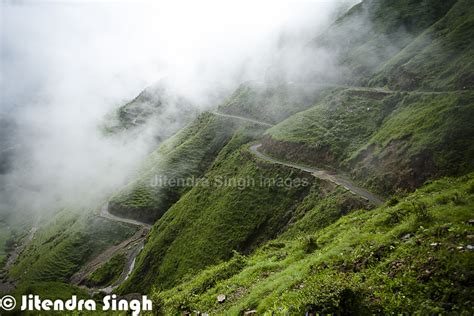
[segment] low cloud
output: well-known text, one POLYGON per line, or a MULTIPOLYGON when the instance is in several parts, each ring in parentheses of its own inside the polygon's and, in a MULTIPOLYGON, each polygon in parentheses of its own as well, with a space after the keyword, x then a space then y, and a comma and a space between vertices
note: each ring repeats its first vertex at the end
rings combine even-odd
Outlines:
MULTIPOLYGON (((106 137, 100 128, 107 114, 135 97, 144 88, 162 79, 176 94, 188 98, 199 112, 215 106, 220 96, 230 93, 240 82, 248 80, 263 80, 267 71, 276 63, 283 64, 285 73, 291 76, 300 71, 306 57, 298 52, 306 43, 325 28, 342 9, 357 1, 319 1, 295 4, 287 2, 201 2, 192 4, 165 2, 90 2, 68 1, 61 2, 11 1, 1 3, 1 98, 0 115, 15 127, 2 129, 1 147, 14 156, 9 158, 8 169, 1 177, 3 211, 17 208, 37 210, 68 206, 89 207, 108 196, 131 177, 152 147, 153 133, 123 134, 119 137, 106 137)), ((163 131, 170 128, 163 120, 156 120, 152 129, 163 131)), ((165 113, 169 115, 174 109, 172 103, 165 113)))

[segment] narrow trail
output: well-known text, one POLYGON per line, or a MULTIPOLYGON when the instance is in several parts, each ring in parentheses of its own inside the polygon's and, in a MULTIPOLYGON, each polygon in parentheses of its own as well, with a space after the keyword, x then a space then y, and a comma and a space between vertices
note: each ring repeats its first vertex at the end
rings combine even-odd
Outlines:
POLYGON ((134 267, 136 258, 144 246, 146 237, 152 226, 147 223, 117 216, 110 213, 109 211, 108 202, 101 207, 99 216, 110 220, 129 224, 141 227, 133 236, 121 242, 120 244, 110 247, 87 263, 76 273, 71 277, 70 282, 75 285, 84 287, 91 292, 102 292, 109 294, 123 283, 130 275, 134 267), (126 255, 126 262, 121 274, 117 280, 112 284, 106 287, 100 288, 89 288, 84 286, 83 284, 87 276, 95 271, 120 251, 124 251, 126 255))
POLYGON ((148 223, 142 222, 135 220, 127 218, 117 216, 110 213, 109 211, 108 202, 101 207, 101 209, 99 215, 101 217, 115 221, 126 223, 138 226, 142 226, 149 229, 153 226, 148 223))
POLYGON ((28 232, 22 239, 18 246, 10 253, 7 260, 5 264, 0 271, 0 293, 9 293, 13 292, 16 287, 17 281, 12 279, 8 276, 8 270, 14 265, 16 261, 23 251, 27 248, 34 238, 38 229, 39 229, 40 216, 37 216, 35 220, 33 225, 28 232))
MULTIPOLYGON (((250 147, 250 150, 253 154, 261 159, 274 163, 298 169, 310 173, 317 178, 329 181, 335 184, 343 187, 354 194, 359 196, 370 202, 376 206, 378 206, 384 203, 384 199, 355 184, 344 176, 335 172, 325 170, 318 168, 305 166, 280 160, 269 156, 263 153, 258 150, 263 144, 257 144, 250 147)), ((216 112, 213 112, 214 115, 242 120, 267 126, 273 126, 272 124, 234 115, 229 115, 216 112)))
POLYGON ((262 144, 257 144, 250 147, 250 151, 255 155, 260 158, 267 161, 278 164, 294 168, 310 173, 317 178, 329 181, 343 187, 354 194, 359 196, 370 202, 376 206, 378 206, 384 203, 384 200, 380 197, 368 191, 363 188, 358 186, 343 176, 334 172, 329 171, 317 168, 304 166, 283 161, 277 159, 269 156, 259 151, 258 148, 262 146, 262 144))
POLYGON ((272 124, 256 120, 249 118, 242 117, 234 115, 227 114, 216 112, 211 112, 212 114, 223 117, 236 119, 246 121, 257 124, 269 127, 275 126, 272 124))
POLYGON ((88 275, 95 271, 103 264, 111 259, 116 254, 121 251, 126 252, 126 262, 125 267, 117 280, 112 285, 102 288, 87 288, 93 292, 101 292, 110 293, 127 279, 133 269, 136 257, 143 247, 146 236, 148 234, 149 228, 142 226, 133 236, 119 244, 111 247, 107 249, 98 256, 94 258, 86 264, 76 273, 71 277, 70 282, 75 285, 79 286, 82 285, 88 275))
MULTIPOLYGON (((430 94, 439 95, 437 94, 453 93, 457 93, 471 91, 473 91, 469 89, 447 90, 441 91, 419 90, 392 90, 386 87, 374 87, 356 86, 344 85, 344 84, 312 82, 303 82, 305 83, 297 82, 288 82, 287 85, 290 86, 301 86, 311 88, 317 87, 330 88, 338 88, 349 89, 359 91, 371 92, 384 93, 391 94, 400 92, 401 93, 430 94)), ((265 86, 267 85, 264 81, 253 81, 254 84, 265 86)))
POLYGON ((17 259, 26 247, 30 244, 34 237, 38 229, 39 228, 37 223, 35 223, 31 228, 28 233, 22 240, 19 244, 19 246, 15 248, 8 258, 8 259, 3 269, 7 270, 15 263, 17 259))

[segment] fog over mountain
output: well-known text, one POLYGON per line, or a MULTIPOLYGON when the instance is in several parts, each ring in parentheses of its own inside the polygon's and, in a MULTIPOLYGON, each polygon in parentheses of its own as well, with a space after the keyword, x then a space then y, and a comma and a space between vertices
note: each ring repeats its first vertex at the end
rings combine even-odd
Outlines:
POLYGON ((111 137, 104 134, 101 127, 107 115, 136 96, 145 88, 159 81, 166 84, 173 91, 188 98, 199 111, 215 107, 219 96, 229 92, 245 80, 263 80, 265 74, 277 60, 304 58, 295 53, 315 35, 323 31, 331 20, 355 1, 316 1, 304 4, 285 2, 226 2, 208 1, 201 3, 151 2, 10 1, 1 3, 1 97, 0 114, 2 118, 1 140, 2 152, 2 212, 13 208, 42 209, 67 205, 89 206, 106 197, 132 174, 150 148, 154 132, 170 128, 165 124, 146 127, 140 134, 121 133, 120 137, 111 137), (292 50, 286 49, 285 43, 291 43, 292 50))
POLYGON ((98 314, 113 312, 105 307, 110 296, 131 307, 138 297, 151 299, 152 315, 270 315, 473 314, 474 186, 474 9, 471 0, 430 0, 238 1, 56 0, 0 1, 0 310, 47 313, 45 305, 35 303, 22 309, 27 300, 92 299, 98 314))

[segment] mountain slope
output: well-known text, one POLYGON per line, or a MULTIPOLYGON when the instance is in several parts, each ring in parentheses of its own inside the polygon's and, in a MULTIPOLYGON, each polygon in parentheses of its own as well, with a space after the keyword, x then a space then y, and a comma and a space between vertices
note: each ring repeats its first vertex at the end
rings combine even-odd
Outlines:
POLYGON ((420 34, 446 14, 457 0, 442 1, 434 0, 417 1, 413 0, 392 1, 388 0, 365 0, 355 6, 339 19, 324 33, 314 39, 308 48, 316 50, 323 49, 335 57, 333 68, 342 74, 334 74, 327 70, 327 65, 322 64, 313 69, 312 65, 308 65, 309 73, 314 79, 326 78, 331 81, 335 80, 349 82, 358 82, 365 83, 370 76, 376 72, 379 67, 396 55, 420 34))
POLYGON ((262 82, 249 81, 240 85, 239 88, 218 107, 218 112, 251 118, 272 124, 279 122, 297 112, 307 109, 332 89, 322 85, 310 85, 281 83, 277 85, 268 85, 262 82))
POLYGON ((16 263, 9 272, 10 279, 18 281, 18 293, 23 291, 27 293, 29 288, 43 288, 55 297, 61 292, 53 287, 48 290, 48 282, 55 282, 57 286, 62 287, 59 283, 68 283, 71 276, 80 269, 82 265, 108 248, 132 236, 137 231, 135 227, 125 224, 115 222, 96 216, 89 210, 74 211, 68 210, 61 210, 52 215, 36 232, 31 241, 17 259, 16 263))
POLYGON ((194 177, 198 178, 206 171, 218 153, 230 139, 234 130, 238 128, 239 122, 215 116, 209 113, 204 113, 177 134, 165 142, 151 154, 140 170, 138 177, 114 196, 109 203, 109 209, 112 214, 120 215, 125 217, 138 219, 152 223, 162 216, 167 209, 185 192, 190 188, 186 186, 167 183, 194 177))
POLYGON ((386 63, 369 84, 376 86, 387 85, 393 89, 397 89, 454 90, 461 90, 474 89, 474 40, 472 36, 474 32, 474 8, 470 0, 459 0, 445 16, 425 31, 399 53, 386 63))
POLYGON ((274 156, 292 161, 298 161, 316 166, 327 165, 344 170, 363 183, 383 194, 388 194, 400 189, 411 190, 422 185, 425 180, 445 175, 463 174, 474 170, 474 130, 471 123, 474 118, 474 94, 470 92, 434 93, 374 93, 348 89, 336 92, 306 111, 298 113, 268 130, 263 143, 263 150, 274 156))
MULTIPOLYGON (((403 310, 453 310, 465 308, 469 291, 463 284, 452 290, 460 295, 458 301, 443 296, 441 305, 431 301, 430 295, 414 299, 407 307, 388 294, 391 290, 383 287, 369 264, 363 276, 379 286, 387 300, 381 303, 365 292, 357 293, 358 274, 350 283, 337 261, 337 269, 321 273, 321 278, 308 276, 313 266, 305 264, 321 259, 306 259, 302 253, 313 253, 315 248, 324 247, 325 257, 330 258, 348 243, 364 257, 371 256, 365 244, 374 243, 376 262, 386 255, 392 260, 397 256, 385 242, 392 239, 392 232, 409 228, 415 232, 420 222, 437 230, 447 220, 464 227, 469 207, 459 206, 459 216, 450 201, 440 208, 435 200, 424 201, 424 192, 414 193, 398 206, 398 197, 376 211, 367 211, 369 207, 358 202, 343 203, 345 193, 336 187, 316 181, 310 190, 290 203, 280 199, 293 193, 287 191, 265 192, 254 186, 246 187, 241 191, 235 188, 205 188, 198 186, 188 192, 156 223, 135 270, 128 282, 121 288, 120 292, 148 291, 153 285, 157 289, 156 301, 169 312, 196 310, 235 314, 257 307, 259 312, 271 311, 279 307, 298 313, 310 310, 336 312, 338 307, 355 308, 361 299, 364 303, 357 312, 389 312, 403 310), (357 224, 353 231, 360 229, 361 239, 347 235, 349 224, 341 230, 329 225, 342 216, 341 223, 357 224), (245 270, 245 260, 238 254, 231 255, 233 250, 249 254, 255 269, 245 270), (223 287, 230 289, 228 303, 216 304, 218 291, 225 292, 223 287), (272 250, 268 257, 253 249, 263 243, 272 250), (305 290, 304 280, 297 281, 299 273, 311 280, 310 290, 305 290), (317 233, 322 229, 327 238, 320 244, 317 233), (281 240, 290 240, 294 250, 289 251, 281 240), (446 219, 443 212, 453 207, 452 218, 446 219), (253 285, 268 278, 268 282, 252 291, 253 285), (371 231, 380 226, 381 241, 371 231), (386 218, 400 211, 401 216, 385 222, 386 218), (225 283, 234 275, 241 283, 225 283), (351 215, 351 211, 358 208, 366 209, 351 215), (256 209, 261 218, 247 211, 256 209), (222 264, 205 270, 207 266, 217 264, 222 259, 222 264), (256 234, 257 238, 248 244, 248 238, 256 234), (202 277, 195 277, 196 273, 204 269, 202 277), (276 263, 265 264, 273 257, 276 263), (268 230, 276 229, 274 233, 267 235, 268 230), (310 293, 323 293, 319 297, 310 293), (440 221, 432 222, 432 216, 440 221)), ((473 113, 472 92, 399 92, 373 88, 333 87, 311 100, 317 104, 308 110, 295 114, 284 108, 288 102, 285 96, 276 99, 277 116, 267 113, 266 108, 275 102, 268 90, 247 85, 240 88, 219 110, 230 114, 244 116, 270 123, 282 121, 267 132, 263 148, 271 155, 310 164, 344 169, 362 183, 389 195, 398 190, 413 191, 427 180, 446 175, 462 175, 473 170, 472 157, 473 131, 470 124, 473 113)), ((428 1, 422 4, 412 1, 390 4, 393 11, 385 11, 381 2, 366 1, 347 15, 358 18, 370 7, 373 23, 388 23, 379 30, 362 33, 341 52, 341 62, 356 73, 355 80, 366 83, 376 70, 449 12, 454 2, 428 1), (390 54, 382 50, 374 63, 366 65, 367 52, 388 42, 398 45, 390 54)), ((232 154, 224 150, 206 175, 206 179, 226 175, 248 178, 274 168, 249 156, 246 147, 236 146, 232 154)), ((470 176, 456 188, 456 180, 445 180, 436 190, 437 197, 452 189, 454 205, 470 205, 470 176)), ((459 269, 466 272, 468 252, 462 251, 458 261, 448 262, 448 270, 459 269)), ((437 274, 434 281, 434 292, 438 291, 437 282, 449 282, 447 274, 437 274)), ((335 33, 352 24, 343 20, 336 22, 335 33)), ((412 282, 423 275, 417 270, 406 279, 412 282)), ((405 250, 416 256, 418 245, 411 245, 405 250)), ((290 169, 272 170, 273 178, 290 169)), ((306 105, 296 106, 297 112, 306 109, 306 105)), ((353 266, 361 258, 351 258, 353 266)), ((463 274, 459 282, 466 282, 463 274)))
MULTIPOLYGON (((357 5, 308 46, 323 47, 335 53, 346 85, 330 83, 244 83, 213 112, 201 114, 153 152, 134 180, 110 199, 110 211, 119 216, 135 218, 154 223, 130 276, 117 290, 117 294, 152 293, 157 311, 166 315, 199 312, 213 314, 314 314, 473 313, 472 209, 474 205, 474 94, 468 85, 465 91, 458 90, 458 82, 469 82, 471 9, 465 0, 387 1, 366 0, 357 5), (350 177, 365 191, 377 191, 388 200, 376 208, 360 195, 320 174, 350 177), (401 69, 419 74, 419 80, 411 81, 396 73, 401 69), (278 160, 264 159, 251 149, 261 143, 263 152, 278 160), (445 75, 457 69, 461 60, 466 69, 445 75), (156 186, 156 176, 166 181, 156 186), (445 50, 435 50, 440 45, 447 45, 445 50), (370 81, 371 87, 360 87, 370 81), (226 297, 218 303, 219 294, 226 297), (430 57, 434 51, 441 56, 430 57)), ((53 233, 55 246, 48 250, 50 233, 34 243, 32 254, 21 260, 12 272, 22 280, 40 282, 62 280, 84 262, 86 240, 74 250, 74 236, 91 236, 89 228, 82 225, 74 229, 53 233), (23 278, 19 271, 30 264, 34 267, 23 278), (41 249, 47 255, 34 262, 41 249), (51 259, 64 258, 56 267, 51 259)), ((309 64, 306 71, 318 80, 341 79, 340 73, 323 76, 309 64)), ((117 242, 130 232, 119 224, 121 233, 115 238, 105 238, 108 243, 117 242)), ((116 269, 112 260, 103 269, 116 269)), ((106 246, 93 244, 95 253, 106 246)))
MULTIPOLYGON (((238 135, 229 144, 219 156, 213 167, 206 175, 208 185, 198 185, 181 198, 154 226, 144 250, 137 263, 137 268, 123 288, 124 292, 148 290, 152 284, 161 288, 168 288, 176 284, 182 277, 189 276, 207 266, 224 259, 229 259, 234 250, 247 253, 263 242, 272 239, 285 230, 298 214, 302 215, 312 202, 307 200, 308 196, 315 198, 324 197, 336 189, 332 183, 316 181, 311 175, 292 168, 287 168, 262 161, 249 153, 247 148, 239 146, 243 139, 238 135), (280 178, 280 182, 272 182, 280 178)), ((339 202, 344 211, 340 210, 328 215, 324 222, 330 222, 354 208, 366 205, 361 199, 341 190, 332 199, 339 202)))
POLYGON ((114 119, 107 122, 107 129, 111 131, 118 131, 142 127, 148 123, 153 122, 153 125, 165 125, 169 127, 165 130, 172 134, 158 135, 162 138, 166 138, 170 136, 180 128, 182 127, 182 123, 191 120, 197 113, 195 106, 192 102, 171 88, 163 81, 162 81, 146 88, 141 92, 132 100, 119 108, 114 115, 114 119), (176 126, 173 131, 169 126, 176 126))
POLYGON ((169 290, 163 291, 154 290, 154 299, 161 311, 166 314, 197 310, 203 313, 237 315, 254 309, 257 314, 270 313, 300 315, 310 312, 317 313, 345 314, 438 313, 472 313, 474 309, 471 302, 473 270, 472 252, 465 247, 472 241, 472 227, 468 224, 474 205, 474 173, 459 179, 448 178, 429 184, 404 198, 393 200, 384 206, 370 211, 362 210, 348 214, 333 224, 326 227, 307 225, 316 222, 308 217, 317 212, 317 208, 310 212, 280 237, 265 244, 248 257, 236 256, 227 262, 208 268, 196 276, 169 290), (219 303, 216 298, 221 293, 227 297, 224 303, 219 303))

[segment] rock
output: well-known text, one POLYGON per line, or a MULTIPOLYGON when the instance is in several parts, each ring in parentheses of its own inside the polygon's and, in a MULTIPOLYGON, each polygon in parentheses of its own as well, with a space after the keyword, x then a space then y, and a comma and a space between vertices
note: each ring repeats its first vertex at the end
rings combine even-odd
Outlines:
POLYGON ((248 311, 247 311, 243 314, 246 315, 256 315, 257 311, 255 310, 250 310, 248 311))
POLYGON ((474 219, 470 219, 468 222, 469 225, 474 225, 474 219))
POLYGON ((440 245, 440 243, 434 242, 435 243, 431 243, 430 246, 435 247, 441 246, 440 245))
POLYGON ((217 297, 217 301, 220 303, 222 303, 226 300, 226 296, 223 294, 219 294, 217 297))
POLYGON ((409 233, 407 234, 406 234, 400 238, 403 240, 408 240, 411 236, 411 234, 409 233))
POLYGON ((474 245, 467 245, 466 248, 471 251, 474 250, 474 245))
POLYGON ((474 239, 474 235, 467 235, 467 239, 474 239))

